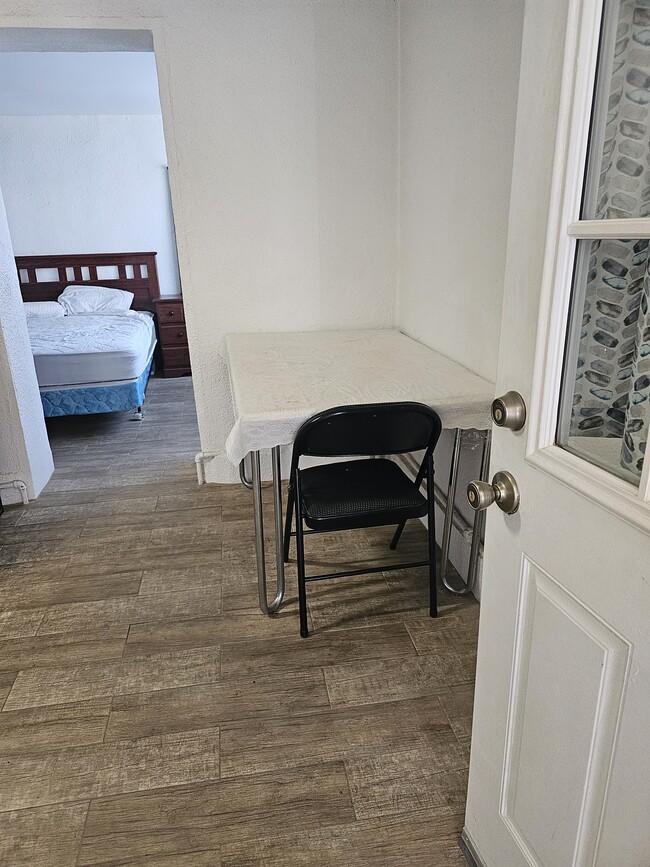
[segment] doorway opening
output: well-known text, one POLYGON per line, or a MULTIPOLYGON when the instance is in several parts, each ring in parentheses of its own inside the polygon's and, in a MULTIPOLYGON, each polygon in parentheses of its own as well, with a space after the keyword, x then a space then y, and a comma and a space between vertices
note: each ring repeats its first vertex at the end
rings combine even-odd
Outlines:
POLYGON ((89 487, 141 467, 141 453, 161 443, 192 460, 199 447, 191 373, 152 33, 148 31, 112 31, 15 28, 0 30, 0 146, 4 155, 0 171, 0 182, 41 398, 56 469, 71 477, 82 472, 89 487))

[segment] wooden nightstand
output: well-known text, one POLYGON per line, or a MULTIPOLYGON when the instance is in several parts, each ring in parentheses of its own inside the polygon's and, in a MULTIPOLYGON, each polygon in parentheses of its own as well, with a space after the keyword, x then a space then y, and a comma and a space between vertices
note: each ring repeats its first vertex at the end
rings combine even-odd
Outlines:
POLYGON ((154 301, 156 310, 157 328, 160 353, 158 357, 162 362, 162 374, 166 377, 176 377, 191 374, 189 354, 182 295, 157 297, 154 301))

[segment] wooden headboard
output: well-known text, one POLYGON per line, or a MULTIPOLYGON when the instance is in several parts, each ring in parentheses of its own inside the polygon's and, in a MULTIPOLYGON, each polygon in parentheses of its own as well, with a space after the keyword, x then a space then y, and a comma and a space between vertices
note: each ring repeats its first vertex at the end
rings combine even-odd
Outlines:
POLYGON ((130 252, 132 253, 66 254, 15 257, 21 293, 24 301, 55 301, 69 284, 94 286, 98 285, 127 290, 134 294, 132 309, 154 311, 153 299, 160 295, 156 263, 156 252, 130 252))

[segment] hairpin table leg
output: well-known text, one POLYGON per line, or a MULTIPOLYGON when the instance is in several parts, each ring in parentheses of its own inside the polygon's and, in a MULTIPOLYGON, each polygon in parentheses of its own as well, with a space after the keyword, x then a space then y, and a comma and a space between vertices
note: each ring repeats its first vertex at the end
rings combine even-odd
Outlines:
POLYGON ((450 468, 450 473, 447 493, 442 541, 441 564, 440 572, 443 583, 446 587, 446 577, 448 565, 450 541, 453 525, 453 516, 457 485, 459 463, 462 440, 462 432, 460 428, 455 429, 454 443, 450 468))
MULTIPOLYGON (((445 523, 443 533, 441 576, 442 583, 448 591, 454 595, 467 595, 472 592, 477 577, 479 548, 484 520, 484 513, 476 512, 474 516, 467 580, 460 588, 453 587, 447 580, 448 553, 452 527, 454 505, 458 476, 458 470, 462 440, 461 431, 457 428, 455 437, 445 515, 445 523)), ((487 477, 490 457, 491 443, 491 431, 482 431, 483 445, 479 478, 484 481, 487 477)))
POLYGON ((276 559, 277 571, 277 594, 271 603, 267 603, 266 572, 261 475, 260 462, 260 454, 258 450, 251 454, 254 510, 255 539, 257 563, 259 604, 263 614, 271 614, 278 610, 283 600, 285 587, 284 574, 282 521, 282 492, 281 487, 280 448, 276 446, 273 450, 273 480, 274 502, 276 559))
MULTIPOLYGON (((485 523, 485 509, 475 513, 472 534, 468 573, 468 587, 473 590, 478 573, 478 561, 479 549, 485 523)), ((487 430, 483 432, 484 440, 479 478, 484 482, 488 479, 489 466, 491 451, 491 446, 492 430, 487 430)))
POLYGON ((285 590, 284 534, 283 520, 281 454, 281 447, 277 446, 272 449, 272 463, 274 506, 275 544, 277 589, 276 598, 269 608, 271 612, 276 611, 283 601, 285 590))
POLYGON ((243 458, 239 465, 239 470, 240 480, 245 487, 251 490, 253 486, 252 481, 249 480, 246 475, 246 460, 247 459, 243 458))

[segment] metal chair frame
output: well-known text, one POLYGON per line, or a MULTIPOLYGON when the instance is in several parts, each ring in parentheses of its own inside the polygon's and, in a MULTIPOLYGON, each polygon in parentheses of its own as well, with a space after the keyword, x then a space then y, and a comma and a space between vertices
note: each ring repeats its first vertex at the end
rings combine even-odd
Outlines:
MULTIPOLYGON (((304 638, 308 637, 306 586, 307 582, 428 566, 429 572, 429 613, 432 618, 437 616, 437 588, 435 520, 434 473, 433 451, 439 437, 441 427, 439 418, 430 408, 420 404, 405 403, 390 405, 368 405, 364 407, 338 407, 313 417, 306 422, 300 430, 327 417, 329 413, 341 413, 346 410, 374 409, 378 407, 394 407, 396 412, 401 407, 413 410, 416 406, 435 420, 414 485, 419 489, 425 479, 427 480, 426 490, 428 534, 428 559, 380 566, 326 573, 308 576, 305 571, 305 558, 304 537, 309 534, 333 532, 329 530, 305 529, 303 525, 303 509, 299 460, 304 453, 300 450, 301 436, 297 436, 293 454, 285 524, 283 555, 284 563, 288 562, 291 536, 295 536, 297 560, 300 623, 300 635, 304 638), (294 509, 296 514, 296 531, 291 532, 294 509)), ((395 550, 407 521, 402 521, 397 527, 390 544, 391 550, 395 550)), ((335 452, 327 456, 353 456, 335 452)), ((403 449, 386 454, 396 454, 405 453, 403 449)), ((369 455, 364 452, 354 454, 369 455)))

